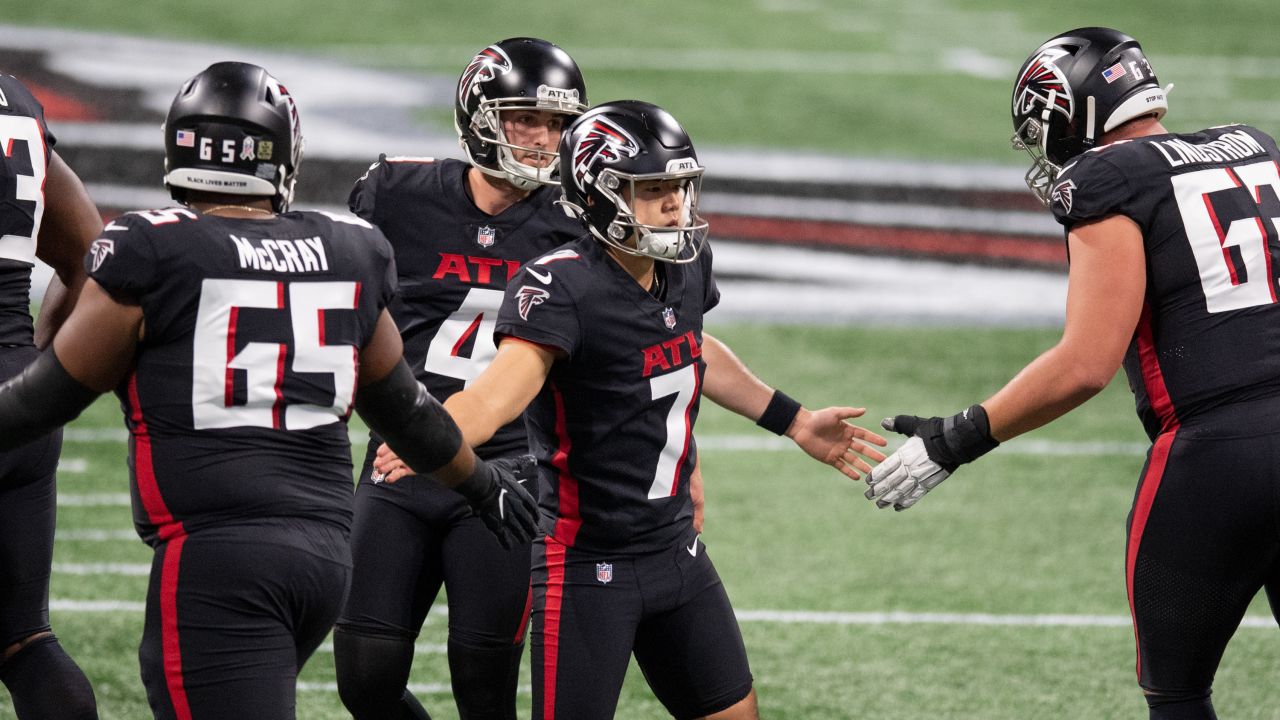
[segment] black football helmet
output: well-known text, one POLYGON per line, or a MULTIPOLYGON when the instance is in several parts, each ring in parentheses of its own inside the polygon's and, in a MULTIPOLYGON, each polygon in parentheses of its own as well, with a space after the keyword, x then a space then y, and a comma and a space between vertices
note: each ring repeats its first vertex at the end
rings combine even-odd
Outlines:
POLYGON ((1049 40, 1030 55, 1019 70, 1012 97, 1013 147, 1029 152, 1034 163, 1025 178, 1030 189, 1047 206, 1052 186, 1063 164, 1094 146, 1101 135, 1128 121, 1148 114, 1160 119, 1167 110, 1166 94, 1136 39, 1105 27, 1089 27, 1068 31, 1049 40))
POLYGON ((570 215, 578 217, 597 239, 624 252, 673 263, 693 262, 706 240, 708 224, 696 213, 704 168, 700 165, 688 134, 672 115, 658 106, 638 101, 616 101, 596 106, 579 117, 562 135, 558 154, 563 198, 560 202, 570 215), (636 217, 629 199, 636 197, 637 187, 644 182, 682 180, 683 208, 678 226, 672 227, 641 224, 636 217))
POLYGON ((587 99, 585 85, 580 70, 572 58, 558 46, 541 39, 520 37, 503 40, 488 47, 476 54, 459 78, 455 102, 455 126, 462 146, 471 164, 482 172, 506 180, 522 190, 531 190, 542 184, 556 184, 555 174, 557 166, 554 149, 544 150, 513 145, 505 138, 500 113, 505 110, 533 109, 557 112, 576 117, 587 109, 587 99), (548 157, 549 161, 542 167, 517 162, 512 154, 513 149, 548 157))
POLYGON ((221 62, 212 65, 185 82, 174 99, 163 127, 165 138, 165 183, 175 201, 185 202, 189 189, 238 195, 271 196, 276 212, 284 212, 290 203, 304 145, 295 101, 285 87, 260 66, 238 62, 221 62))

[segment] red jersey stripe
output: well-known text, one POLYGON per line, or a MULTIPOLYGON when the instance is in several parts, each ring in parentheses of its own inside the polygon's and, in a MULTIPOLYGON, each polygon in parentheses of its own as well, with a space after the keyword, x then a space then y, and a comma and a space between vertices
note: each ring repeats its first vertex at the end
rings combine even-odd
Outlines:
POLYGON ((1174 406, 1163 377, 1153 337, 1152 318, 1152 309, 1148 300, 1143 306, 1136 332, 1140 367, 1147 399, 1161 424, 1161 432, 1168 432, 1177 426, 1178 422, 1174 406))
POLYGON ((551 464, 558 474, 558 517, 552 534, 555 539, 567 546, 572 547, 583 522, 579 513, 579 486, 577 480, 569 473, 568 462, 571 442, 567 429, 563 396, 555 384, 551 382, 550 387, 554 396, 556 417, 556 434, 561 442, 551 460, 551 464))
POLYGON ((177 598, 181 556, 187 535, 179 534, 165 545, 160 584, 160 606, 162 637, 163 666, 166 683, 177 720, 193 720, 185 690, 177 613, 177 598))
POLYGON ((1150 452, 1150 456, 1146 471, 1142 478, 1137 499, 1134 506, 1126 553, 1126 584, 1131 613, 1134 623, 1135 646, 1137 655, 1136 672, 1141 680, 1141 652, 1138 634, 1133 590, 1136 559, 1149 515, 1164 474, 1171 446, 1176 436, 1176 425, 1173 431, 1163 433, 1158 436, 1150 452))
POLYGON ((550 538, 545 541, 547 569, 547 582, 543 631, 544 635, 543 654, 543 720, 554 720, 559 641, 559 633, 564 590, 566 546, 550 538))

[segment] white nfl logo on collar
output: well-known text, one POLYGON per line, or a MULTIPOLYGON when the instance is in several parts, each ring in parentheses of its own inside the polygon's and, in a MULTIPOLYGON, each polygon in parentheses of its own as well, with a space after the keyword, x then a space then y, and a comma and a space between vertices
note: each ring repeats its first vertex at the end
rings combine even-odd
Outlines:
POLYGON ((596 563, 596 579, 603 584, 608 584, 613 578, 613 567, 612 563, 602 563, 596 563))
POLYGON ((673 308, 667 307, 662 310, 662 316, 665 326, 669 329, 674 329, 677 321, 673 308))
POLYGON ((494 244, 496 236, 496 230, 489 226, 481 226, 478 230, 476 241, 481 247, 490 247, 494 244))

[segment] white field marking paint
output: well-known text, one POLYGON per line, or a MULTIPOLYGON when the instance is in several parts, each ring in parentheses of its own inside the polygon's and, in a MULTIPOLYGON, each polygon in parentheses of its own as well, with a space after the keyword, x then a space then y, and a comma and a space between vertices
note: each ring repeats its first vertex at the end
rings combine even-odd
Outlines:
MULTIPOLYGON (((416 653, 440 655, 447 654, 447 644, 416 643, 414 647, 416 653)), ((317 653, 332 654, 334 651, 334 646, 332 642, 327 642, 319 646, 316 651, 317 653)))
POLYGON ((58 492, 57 497, 57 506, 89 507, 131 507, 131 499, 127 493, 109 494, 105 493, 99 494, 81 494, 58 492))
POLYGON ((836 200, 747 194, 708 193, 700 198, 699 209, 709 213, 776 219, 833 222, 838 223, 960 232, 995 233, 1026 235, 1049 238, 1060 238, 1062 229, 1047 212, 1000 211, 931 205, 836 200))
MULTIPOLYGON (((1000 452, 1004 454, 1066 456, 1144 456, 1149 444, 1112 442, 1063 442, 1057 441, 1016 439, 1002 444, 1000 452)), ((775 452, 790 451, 795 445, 790 439, 759 434, 741 435, 724 435, 696 436, 698 449, 709 450, 775 452)))
MULTIPOLYGON (((962 613, 865 612, 859 613, 758 610, 739 610, 734 612, 740 622, 754 622, 786 624, 847 625, 872 625, 924 624, 962 626, 1053 627, 1132 627, 1132 621, 1128 615, 1085 615, 1051 614, 1037 615, 962 613)), ((1242 628, 1276 628, 1277 622, 1270 616, 1245 616, 1241 624, 1242 628)))
MULTIPOLYGON (((1001 454, 1064 456, 1142 456, 1149 449, 1149 444, 1099 441, 1068 442, 1064 441, 1016 439, 1002 445, 1001 454)), ((758 434, 734 435, 696 435, 700 449, 712 450, 774 452, 789 451, 794 445, 789 439, 758 434)), ((80 495, 72 493, 59 493, 58 504, 71 506, 130 505, 128 494, 100 494, 80 495)), ((124 442, 123 430, 117 438, 108 433, 90 431, 75 440, 82 442, 124 442)), ((353 431, 350 435, 352 442, 360 446, 367 442, 367 434, 353 431)))
POLYGON ((50 603, 50 609, 55 612, 78 613, 130 613, 145 612, 145 603, 137 601, 85 600, 52 599, 50 603))
MULTIPOLYGON (((1052 614, 1029 615, 1017 614, 881 612, 826 612, 767 610, 738 610, 734 612, 739 622, 754 623, 850 626, 872 626, 918 624, 961 626, 1042 627, 1072 627, 1089 628, 1112 627, 1131 627, 1131 618, 1126 615, 1052 614)), ((142 602, 58 600, 50 601, 51 609, 63 612, 142 612, 142 602)), ((1272 617, 1260 615, 1251 615, 1244 618, 1239 627, 1249 629, 1274 629, 1278 625, 1272 617)), ((433 653, 446 651, 444 645, 416 645, 418 651, 433 653)), ((320 652, 332 652, 332 642, 319 647, 320 652)))
POLYGON ((69 530, 57 530, 55 536, 58 541, 108 542, 118 541, 140 541, 137 533, 132 530, 82 529, 71 529, 69 530))
MULTIPOLYGON (((1077 442, 1046 440, 1015 439, 1002 445, 1002 454, 1065 456, 1143 456, 1149 447, 1147 443, 1132 443, 1101 441, 1083 441, 1077 442)), ((699 448, 710 450, 753 451, 769 452, 788 451, 794 445, 789 439, 758 434, 735 435, 697 435, 699 448)), ((98 494, 80 495, 72 493, 60 493, 58 501, 60 505, 81 506, 106 505, 130 505, 129 496, 125 494, 98 494)), ((64 432, 67 440, 78 442, 125 442, 128 434, 122 429, 90 429, 70 428, 64 432)), ((351 441, 360 447, 367 442, 367 434, 353 430, 350 434, 351 441)), ((718 255, 724 256, 722 247, 717 249, 718 255)))
POLYGON ((55 562, 52 566, 52 571, 57 574, 78 575, 102 575, 136 577, 140 576, 144 577, 150 575, 150 565, 143 563, 75 563, 55 562))
POLYGON ((62 473, 85 473, 88 469, 88 460, 84 458, 69 458, 63 457, 59 459, 57 467, 57 472, 62 473))
MULTIPOLYGON (((407 687, 411 693, 424 695, 452 694, 452 686, 447 683, 410 683, 407 687)), ((337 693, 337 684, 330 682, 297 682, 297 688, 298 692, 316 692, 337 693)), ((531 695, 531 687, 527 685, 522 685, 517 688, 517 692, 524 695, 531 695)))

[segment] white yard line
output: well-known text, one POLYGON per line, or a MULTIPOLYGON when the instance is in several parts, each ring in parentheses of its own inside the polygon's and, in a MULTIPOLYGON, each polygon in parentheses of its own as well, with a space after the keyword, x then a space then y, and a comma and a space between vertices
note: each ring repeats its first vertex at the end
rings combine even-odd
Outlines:
POLYGON ((123 541, 138 542, 139 538, 135 530, 82 529, 68 529, 56 531, 56 539, 60 541, 105 542, 123 541))
POLYGON ((57 497, 57 506, 86 507, 129 507, 131 502, 130 496, 126 493, 96 493, 84 494, 80 493, 58 492, 57 497))
MULTIPOLYGON (((1099 456, 1144 455, 1150 444, 1103 441, 1064 441, 1025 439, 1016 439, 1002 445, 1001 454, 1099 456)), ((706 450, 748 451, 769 452, 790 451, 794 444, 788 439, 758 433, 745 434, 696 434, 698 446, 706 450)), ((66 440, 75 442, 116 443, 124 442, 128 435, 122 430, 69 428, 64 435, 66 440)), ((60 493, 59 504, 75 505, 114 504, 129 505, 128 494, 90 494, 60 493)), ((364 433, 353 431, 349 436, 361 448, 368 438, 364 433)))
MULTIPOLYGON (((908 612, 891 611, 875 612, 824 612, 762 609, 764 610, 735 610, 739 622, 790 625, 859 626, 910 625, 940 625, 978 627, 989 626, 1012 627, 1064 627, 1087 628, 1131 627, 1132 621, 1128 615, 1065 614, 1019 614, 908 612)), ((139 602, 108 601, 52 600, 51 607, 54 611, 73 613, 121 612, 143 612, 143 604, 139 602)), ((1261 615, 1245 616, 1240 627, 1248 629, 1274 629, 1278 625, 1272 617, 1261 615)), ((418 653, 439 654, 447 652, 446 645, 424 643, 416 646, 418 653)), ((319 652, 331 653, 333 649, 331 642, 319 647, 319 652)), ((433 610, 431 615, 444 614, 437 610, 433 610)))

